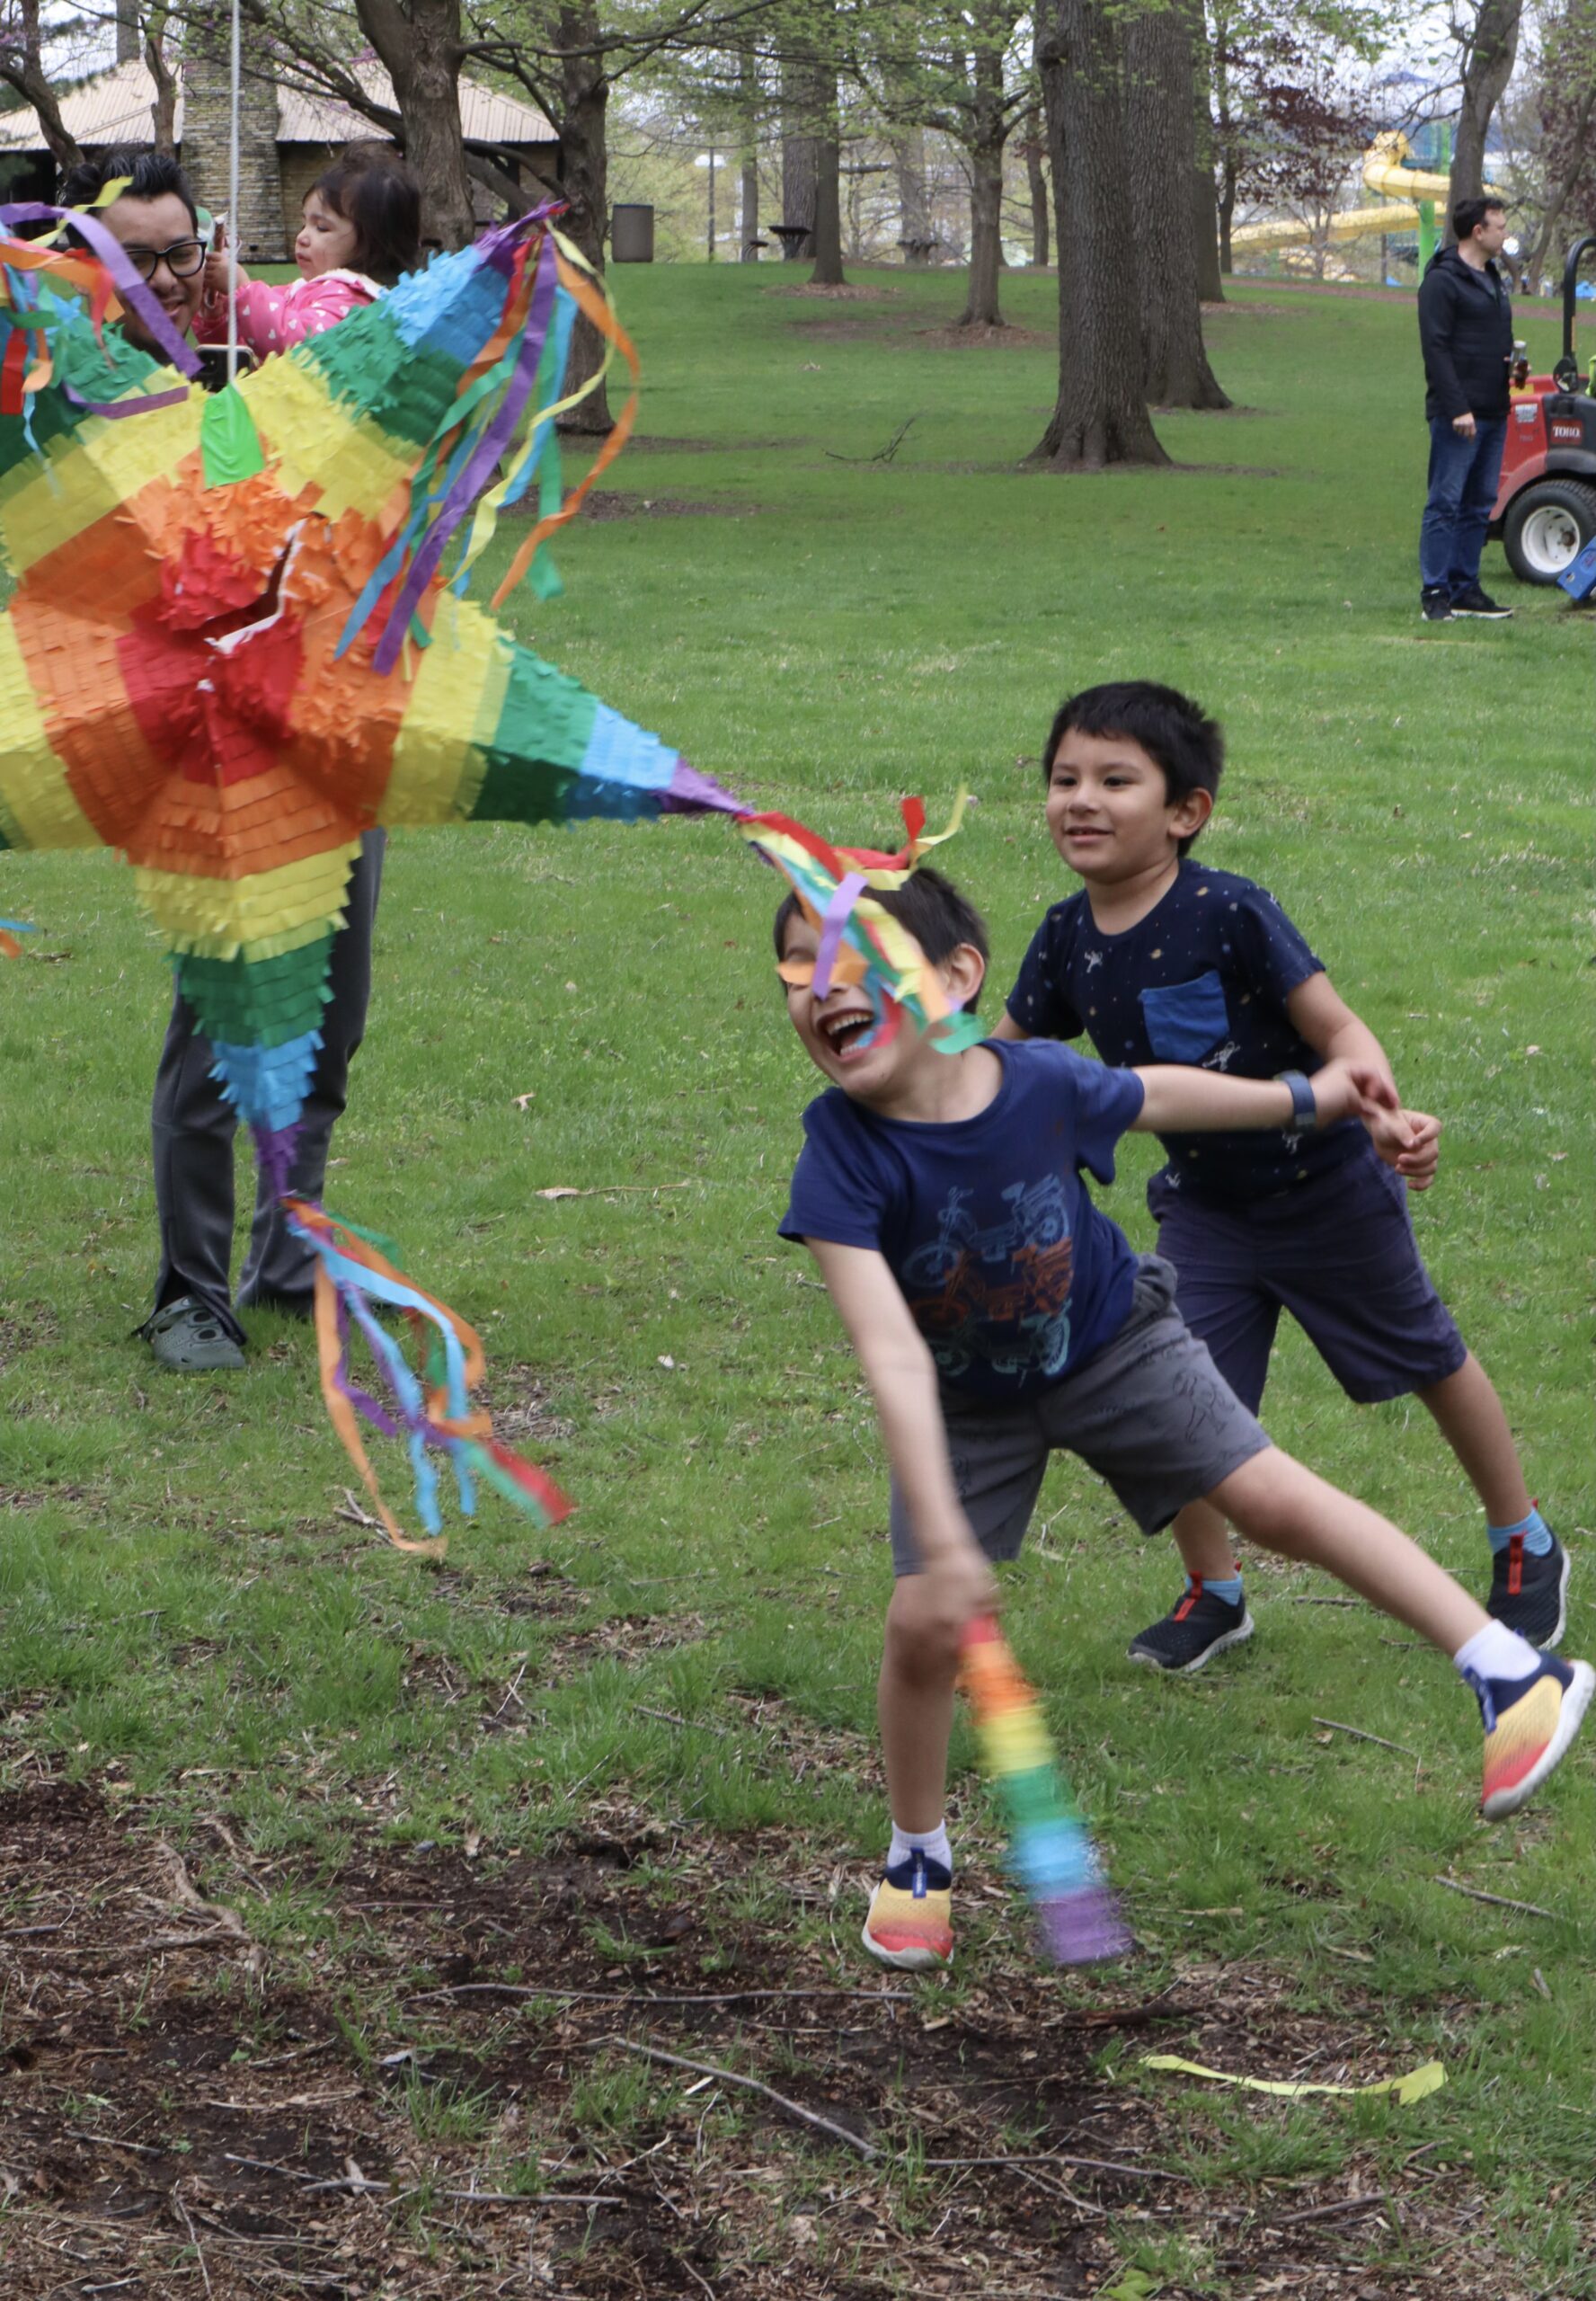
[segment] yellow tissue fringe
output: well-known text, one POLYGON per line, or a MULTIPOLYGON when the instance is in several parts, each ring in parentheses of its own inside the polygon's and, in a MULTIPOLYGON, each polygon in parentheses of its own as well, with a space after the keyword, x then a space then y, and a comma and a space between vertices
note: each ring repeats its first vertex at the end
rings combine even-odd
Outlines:
POLYGON ((358 840, 284 866, 235 881, 200 880, 186 874, 168 874, 136 865, 135 877, 139 897, 173 950, 200 956, 230 959, 241 955, 265 955, 260 946, 287 935, 294 939, 279 947, 292 947, 315 937, 298 930, 312 928, 318 934, 341 919, 350 868, 359 849, 358 840))
POLYGON ((432 627, 433 644, 421 655, 413 688, 395 745, 391 771, 377 817, 385 825, 437 823, 467 817, 480 792, 485 764, 482 750, 496 731, 510 675, 512 652, 497 624, 479 608, 446 593, 439 599, 432 627))
POLYGON ((52 749, 11 617, 0 618, 0 827, 11 847, 53 848, 84 848, 103 844, 67 784, 66 766, 52 749))

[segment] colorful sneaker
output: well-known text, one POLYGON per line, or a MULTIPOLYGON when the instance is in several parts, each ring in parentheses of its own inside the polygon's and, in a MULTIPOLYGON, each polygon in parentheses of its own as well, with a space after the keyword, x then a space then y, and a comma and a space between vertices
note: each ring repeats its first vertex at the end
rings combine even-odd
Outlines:
POLYGON ((951 1923, 951 1871, 919 1851, 888 1870, 874 1889, 862 1935, 864 1947, 879 1963, 900 1969, 918 1970, 945 1968, 953 1960, 953 1939, 951 1923))
POLYGON ((1252 1637, 1255 1625, 1244 1598, 1233 1604, 1205 1590, 1201 1577, 1193 1577, 1193 1584, 1168 1615, 1138 1635, 1128 1648, 1130 1660, 1168 1673, 1192 1674, 1201 1669, 1214 1657, 1252 1637))
POLYGON ((1479 1702, 1485 1736, 1482 1804, 1484 1817, 1494 1820, 1515 1813, 1558 1765, 1574 1739, 1596 1686, 1596 1673, 1587 1662, 1566 1663, 1548 1656, 1531 1676, 1522 1680, 1487 1680, 1470 1671, 1465 1675, 1479 1702))
POLYGON ((1516 1535, 1494 1556, 1492 1586, 1485 1604, 1491 1616, 1545 1652, 1559 1645, 1565 1627, 1565 1600, 1569 1574, 1568 1555, 1554 1534, 1549 1550, 1538 1556, 1526 1550, 1522 1535, 1516 1535))

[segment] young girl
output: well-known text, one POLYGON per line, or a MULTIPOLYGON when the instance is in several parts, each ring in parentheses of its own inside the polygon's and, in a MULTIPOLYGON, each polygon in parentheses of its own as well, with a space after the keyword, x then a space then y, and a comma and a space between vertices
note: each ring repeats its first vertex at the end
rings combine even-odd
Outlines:
MULTIPOLYGON (((418 182, 405 163, 389 148, 377 144, 349 147, 319 177, 305 197, 303 224, 294 248, 301 280, 278 287, 253 280, 241 265, 235 272, 238 340, 261 358, 280 351, 335 324, 355 309, 372 301, 420 262, 421 201, 418 182)), ((226 342, 227 334, 228 258, 218 250, 206 262, 206 298, 193 329, 199 342, 226 342)))

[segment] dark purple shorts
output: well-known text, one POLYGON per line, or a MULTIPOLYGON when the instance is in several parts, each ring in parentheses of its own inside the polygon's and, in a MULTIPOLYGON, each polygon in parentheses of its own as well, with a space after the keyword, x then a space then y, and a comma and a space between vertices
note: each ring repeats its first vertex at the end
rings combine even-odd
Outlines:
POLYGON ((1198 1200, 1162 1173, 1148 1186, 1148 1206, 1159 1224, 1158 1252, 1176 1268, 1178 1309, 1240 1400, 1255 1413, 1262 1399, 1281 1309, 1299 1323, 1350 1399, 1368 1404, 1427 1390, 1459 1370, 1467 1347, 1423 1263, 1413 1231, 1405 1186, 1370 1148, 1299 1189, 1229 1208, 1198 1200))

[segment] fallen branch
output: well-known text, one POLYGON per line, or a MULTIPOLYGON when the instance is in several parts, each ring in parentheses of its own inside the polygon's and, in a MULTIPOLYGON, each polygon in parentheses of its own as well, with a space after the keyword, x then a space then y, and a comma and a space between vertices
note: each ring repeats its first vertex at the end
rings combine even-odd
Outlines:
POLYGON ((1060 2164, 1142 2181, 1168 2181, 1196 2186, 1193 2178, 1168 2169, 1139 2167, 1115 2162, 1057 2152, 1037 2156, 927 2157, 920 2162, 928 2169, 996 2167, 1019 2168, 1060 2164))
POLYGON ((1420 1755, 1405 1746, 1399 1745, 1361 1728, 1321 1717, 1315 1716, 1312 1720, 1314 1724, 1380 1746, 1399 1754, 1417 1759, 1420 1755))
POLYGON ((898 449, 914 422, 918 420, 918 413, 905 421, 882 449, 867 457, 854 457, 829 450, 824 451, 830 459, 842 461, 856 465, 887 464, 893 460, 898 449))
POLYGON ((1387 2200, 1383 2193, 1370 2192, 1338 2200, 1329 2204, 1298 2211, 1283 2217, 1260 2216, 1267 2225, 1282 2229, 1307 2222, 1375 2209, 1386 2210, 1387 2200))
POLYGON ((643 2057, 717 2079, 733 2086, 754 2092, 793 2117, 838 2141, 867 2158, 879 2161, 882 2153, 873 2143, 784 2095, 762 2082, 722 2067, 672 2054, 652 2045, 615 2038, 608 2042, 643 2057))
POLYGON ((561 2003, 592 2002, 643 2006, 728 2004, 754 2001, 838 1999, 890 2003, 912 2002, 911 1992, 888 1989, 818 1987, 809 1988, 756 1988, 716 1994, 666 1994, 551 1988, 495 1982, 481 1982, 448 1986, 412 1996, 403 2002, 408 2005, 445 1998, 485 1994, 561 2003))
POLYGON ((1437 1875, 1432 1881, 1446 1888, 1479 1902, 1504 1908, 1519 1914, 1530 1915, 1553 1921, 1556 1914, 1539 1906, 1474 1888, 1437 1875))

